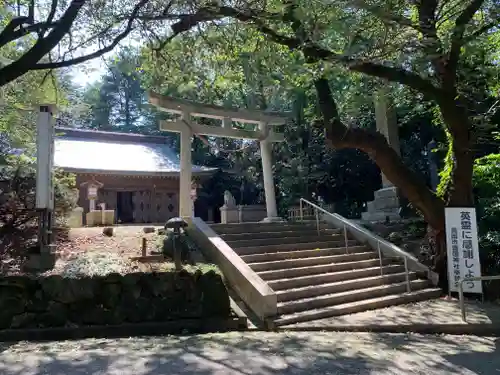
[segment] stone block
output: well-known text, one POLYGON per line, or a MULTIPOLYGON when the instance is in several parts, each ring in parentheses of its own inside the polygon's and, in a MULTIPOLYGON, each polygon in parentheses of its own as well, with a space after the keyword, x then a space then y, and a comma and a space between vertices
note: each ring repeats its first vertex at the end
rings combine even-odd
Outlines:
POLYGON ((73 209, 69 216, 68 221, 68 226, 71 228, 78 228, 83 226, 83 208, 81 207, 75 207, 77 208, 73 209))
POLYGON ((102 276, 75 278, 65 278, 59 275, 43 276, 0 276, 0 301, 4 302, 0 311, 0 329, 47 328, 63 326, 116 325, 123 323, 163 322, 176 320, 189 319, 229 318, 231 313, 229 296, 221 276, 213 270, 205 272, 198 270, 190 272, 183 270, 179 272, 113 274, 102 276))
POLYGON ((239 213, 237 207, 228 207, 224 205, 220 208, 221 216, 221 223, 225 224, 230 223, 238 223, 239 221, 239 213))
POLYGON ((101 211, 101 215, 102 225, 112 225, 114 224, 114 220, 115 214, 114 210, 103 210, 105 211, 101 211))
POLYGON ((363 212, 362 215, 362 220, 364 221, 375 222, 379 222, 386 221, 388 217, 390 221, 396 221, 401 220, 401 218, 398 212, 390 211, 386 212, 382 212, 380 211, 378 212, 363 212))
POLYGON ((374 192, 374 196, 375 200, 380 199, 378 198, 383 198, 398 197, 398 190, 396 187, 392 186, 393 187, 386 187, 378 190, 374 192))
POLYGON ((238 206, 239 222, 258 222, 262 220, 267 217, 267 210, 265 205, 247 205, 243 206, 238 206))
POLYGON ((377 209, 375 205, 375 201, 369 201, 371 202, 367 202, 367 212, 369 213, 373 213, 377 212, 377 209))
POLYGON ((395 197, 388 197, 380 198, 376 199, 373 201, 375 210, 379 210, 384 211, 394 209, 400 209, 400 204, 399 199, 396 195, 395 197))

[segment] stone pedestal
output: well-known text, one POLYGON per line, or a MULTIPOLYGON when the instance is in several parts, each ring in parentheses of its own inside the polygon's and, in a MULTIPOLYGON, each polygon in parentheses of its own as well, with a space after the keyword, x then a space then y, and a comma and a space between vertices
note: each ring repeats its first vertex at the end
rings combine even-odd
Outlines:
MULTIPOLYGON (((382 172, 382 188, 374 193, 374 200, 367 203, 367 212, 362 213, 362 220, 367 221, 373 221, 400 220, 400 204, 398 191, 386 177, 382 172)), ((389 87, 383 86, 376 91, 374 99, 377 130, 386 137, 388 144, 400 155, 400 147, 397 122, 394 108, 390 98, 389 87)))
POLYGON ((113 225, 114 223, 114 210, 94 210, 96 211, 91 211, 86 214, 86 225, 89 226, 108 225, 113 225))
POLYGON ((222 224, 235 223, 239 223, 239 214, 238 210, 236 206, 232 207, 228 207, 227 205, 223 205, 220 209, 221 215, 221 222, 222 224))
POLYGON ((388 219, 392 221, 401 219, 400 214, 400 204, 398 191, 396 187, 392 186, 393 187, 386 187, 374 192, 375 199, 372 201, 367 203, 367 211, 362 213, 362 220, 367 221, 385 221, 388 219))
POLYGON ((83 226, 83 211, 84 211, 82 207, 75 207, 77 208, 73 209, 69 216, 68 221, 68 226, 71 228, 78 228, 83 226))
POLYGON ((234 197, 229 191, 224 191, 224 205, 220 207, 221 219, 222 224, 232 223, 236 223, 240 222, 239 218, 239 214, 234 197))
POLYGON ((244 222, 257 222, 262 220, 267 217, 267 209, 265 205, 240 205, 238 207, 239 221, 243 223, 244 222))

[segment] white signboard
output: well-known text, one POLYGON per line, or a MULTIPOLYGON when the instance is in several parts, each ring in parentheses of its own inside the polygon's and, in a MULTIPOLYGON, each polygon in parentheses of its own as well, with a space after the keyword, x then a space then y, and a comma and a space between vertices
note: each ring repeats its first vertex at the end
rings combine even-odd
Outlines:
MULTIPOLYGON (((459 281, 465 278, 479 277, 481 274, 477 229, 476 214, 475 208, 445 208, 446 228, 446 234, 448 265, 448 269, 449 287, 451 292, 458 292, 459 288, 459 281)), ((475 293, 482 294, 482 285, 481 281, 476 281, 472 282, 463 282, 463 289, 465 293, 475 293)))
POLYGON ((97 197, 97 192, 98 188, 96 186, 90 185, 88 187, 88 199, 96 199, 97 197))
POLYGON ((51 108, 48 106, 40 106, 40 110, 37 125, 37 158, 36 181, 36 207, 39 209, 53 209, 54 207, 53 169, 54 149, 54 128, 52 122, 52 117, 51 108))

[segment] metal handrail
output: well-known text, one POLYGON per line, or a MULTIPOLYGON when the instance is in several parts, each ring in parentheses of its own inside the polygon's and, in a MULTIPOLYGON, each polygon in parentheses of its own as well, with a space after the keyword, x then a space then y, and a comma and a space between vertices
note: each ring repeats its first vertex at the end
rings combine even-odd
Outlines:
MULTIPOLYGON (((301 197, 299 202, 300 206, 300 215, 302 220, 303 205, 304 203, 316 209, 316 213, 320 212, 342 222, 343 224, 344 234, 346 246, 346 250, 348 249, 347 234, 347 228, 356 229, 354 230, 360 231, 377 242, 377 250, 379 255, 381 271, 381 275, 383 275, 383 271, 382 252, 379 246, 382 244, 396 254, 395 255, 402 257, 404 261, 406 277, 407 291, 411 292, 411 285, 409 275, 408 260, 410 260, 416 264, 418 264, 420 269, 429 275, 433 273, 429 268, 421 264, 418 259, 404 251, 395 245, 385 240, 371 232, 365 228, 360 227, 354 223, 338 214, 332 213, 317 205, 301 197)), ((319 216, 317 213, 316 218, 318 231, 319 233, 319 216)), ((437 283, 436 279, 433 283, 437 283)))
POLYGON ((493 276, 481 276, 470 278, 465 278, 459 281, 459 300, 462 318, 463 321, 466 322, 466 310, 464 298, 463 283, 466 282, 483 281, 496 280, 500 280, 500 275, 495 275, 493 276))

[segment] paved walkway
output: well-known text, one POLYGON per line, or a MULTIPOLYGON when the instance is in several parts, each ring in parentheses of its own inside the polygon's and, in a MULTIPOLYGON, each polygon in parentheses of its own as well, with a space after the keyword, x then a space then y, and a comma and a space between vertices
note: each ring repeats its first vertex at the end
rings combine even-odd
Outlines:
POLYGON ((323 333, 288 332, 277 333, 257 332, 198 335, 181 337, 173 336, 161 338, 137 338, 114 340, 90 340, 35 344, 21 343, 12 345, 0 344, 0 375, 73 375, 96 374, 127 375, 158 375, 162 374, 225 375, 258 374, 266 375, 317 374, 359 375, 386 374, 402 375, 407 374, 442 375, 446 374, 481 375, 491 375, 500 374, 500 339, 465 336, 435 336, 344 333, 323 333))
POLYGON ((290 327, 327 327, 347 325, 360 326, 374 324, 381 325, 379 326, 401 324, 405 325, 416 324, 448 324, 465 325, 473 323, 476 324, 500 324, 500 305, 489 303, 477 303, 470 301, 466 303, 467 319, 467 323, 463 322, 461 318, 461 310, 457 299, 447 300, 449 299, 440 298, 416 303, 393 306, 386 308, 367 311, 359 313, 346 315, 290 325, 290 327))

